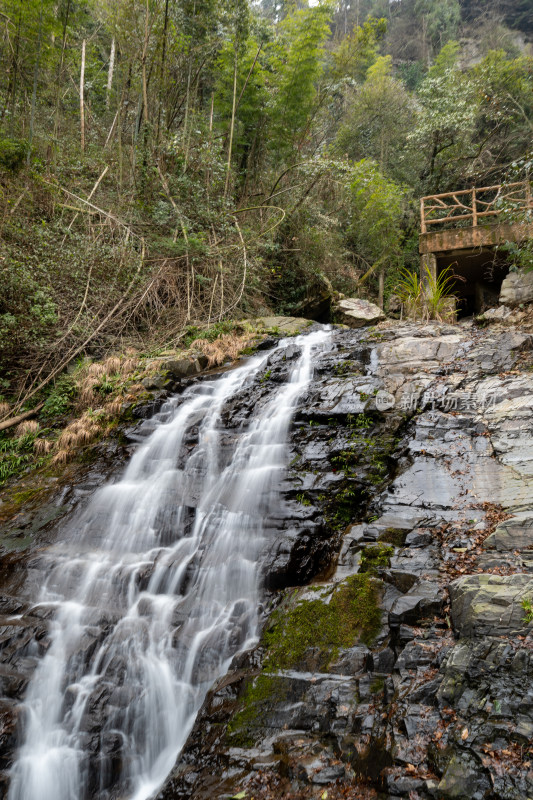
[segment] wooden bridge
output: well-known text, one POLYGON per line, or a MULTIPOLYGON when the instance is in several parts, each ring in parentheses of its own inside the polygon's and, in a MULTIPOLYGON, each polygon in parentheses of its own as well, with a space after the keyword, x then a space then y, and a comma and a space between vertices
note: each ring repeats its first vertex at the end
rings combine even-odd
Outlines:
POLYGON ((509 241, 517 243, 533 236, 533 198, 530 180, 521 182, 474 188, 423 197, 420 202, 421 228, 419 247, 422 268, 428 267, 434 276, 442 268, 452 265, 456 273, 462 276, 466 284, 465 292, 473 295, 467 304, 477 311, 485 302, 494 297, 484 298, 483 292, 494 295, 496 286, 508 269, 496 257, 496 247, 509 241))
POLYGON ((531 224, 504 221, 511 211, 522 212, 533 209, 533 199, 530 180, 511 184, 469 189, 423 197, 420 202, 421 218, 420 254, 433 253, 483 246, 491 246, 509 240, 513 241, 522 240, 531 235, 531 224), (503 222, 496 219, 503 214, 503 222))

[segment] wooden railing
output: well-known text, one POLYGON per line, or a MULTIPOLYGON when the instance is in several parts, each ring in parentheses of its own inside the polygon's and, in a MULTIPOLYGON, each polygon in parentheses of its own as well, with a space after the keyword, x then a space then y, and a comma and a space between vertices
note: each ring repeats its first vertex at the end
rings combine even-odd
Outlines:
POLYGON ((462 227, 466 225, 477 226, 480 219, 500 215, 504 209, 513 209, 522 210, 533 209, 533 203, 530 180, 521 182, 463 190, 441 194, 432 195, 421 198, 421 232, 426 234, 431 226, 443 225, 462 227))

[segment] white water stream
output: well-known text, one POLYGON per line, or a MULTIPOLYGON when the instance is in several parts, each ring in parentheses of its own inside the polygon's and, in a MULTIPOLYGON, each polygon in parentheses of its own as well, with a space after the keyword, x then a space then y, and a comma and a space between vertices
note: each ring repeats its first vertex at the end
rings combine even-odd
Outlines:
POLYGON ((267 403, 253 413, 244 430, 224 430, 221 415, 225 405, 264 373, 269 354, 257 356, 218 379, 201 382, 166 404, 155 419, 156 429, 135 454, 120 481, 100 488, 76 524, 72 524, 67 536, 46 554, 47 578, 38 603, 40 612, 53 611, 49 647, 37 667, 24 700, 25 733, 12 770, 8 800, 104 800, 114 797, 148 800, 160 788, 184 745, 208 689, 226 671, 233 656, 256 643, 259 594, 258 557, 263 546, 263 523, 277 496, 276 487, 286 463, 288 431, 298 398, 311 379, 313 355, 326 344, 331 334, 323 330, 281 342, 279 348, 297 345, 302 353, 293 363, 290 381, 274 388, 267 403))

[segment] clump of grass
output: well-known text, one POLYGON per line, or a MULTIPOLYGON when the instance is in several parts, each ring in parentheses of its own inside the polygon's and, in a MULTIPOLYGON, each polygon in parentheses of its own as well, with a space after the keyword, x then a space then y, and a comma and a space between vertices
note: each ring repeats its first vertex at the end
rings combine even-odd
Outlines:
POLYGON ((403 307, 406 317, 411 319, 434 320, 442 322, 453 321, 455 317, 456 296, 452 290, 457 280, 465 280, 460 276, 456 275, 450 266, 442 270, 438 275, 434 276, 431 270, 426 266, 420 278, 416 273, 405 269, 401 271, 397 292, 403 307))
POLYGON ((48 455, 51 451, 53 447, 53 442, 44 438, 39 437, 34 440, 33 445, 34 452, 39 456, 43 456, 48 455))
POLYGON ((530 624, 533 620, 533 602, 532 598, 523 598, 521 602, 521 606, 525 613, 522 621, 526 624, 530 624))
POLYGON ((36 435, 39 430, 39 423, 34 420, 27 420, 20 423, 16 428, 15 433, 16 437, 23 437, 29 435, 36 435))
POLYGON ((128 378, 134 374, 139 367, 139 360, 130 356, 122 360, 117 356, 110 356, 103 361, 91 363, 80 370, 77 378, 78 392, 78 401, 77 406, 80 411, 96 405, 100 403, 104 395, 121 391, 128 378))
POLYGON ((219 366, 229 360, 234 360, 239 356, 242 351, 250 345, 250 338, 245 335, 238 335, 234 333, 226 333, 213 340, 202 338, 198 338, 191 343, 191 349, 199 351, 207 357, 209 367, 219 366))
POLYGON ((95 440, 101 432, 102 428, 99 420, 89 412, 85 412, 82 416, 69 424, 61 433, 56 442, 56 453, 53 459, 53 463, 61 465, 66 463, 74 457, 79 449, 95 440))

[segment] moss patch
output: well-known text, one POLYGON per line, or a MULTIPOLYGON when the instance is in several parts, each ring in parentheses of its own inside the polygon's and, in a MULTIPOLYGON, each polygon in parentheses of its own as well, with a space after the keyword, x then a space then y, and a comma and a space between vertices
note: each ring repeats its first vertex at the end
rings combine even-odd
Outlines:
POLYGON ((361 558, 359 572, 375 575, 380 567, 385 567, 390 565, 390 559, 394 552, 394 548, 390 545, 380 542, 376 545, 372 545, 365 547, 361 554, 361 558))
POLYGON ((386 529, 379 537, 379 541, 383 542, 388 543, 397 547, 401 547, 405 544, 405 540, 408 532, 404 529, 391 528, 386 529))
POLYGON ((288 610, 278 610, 273 614, 270 625, 263 638, 267 653, 264 663, 264 671, 269 672, 294 668, 300 664, 307 650, 311 648, 318 649, 321 663, 325 666, 338 654, 339 649, 351 647, 359 640, 367 644, 372 642, 379 631, 381 620, 379 605, 381 583, 369 574, 359 574, 350 577, 332 592, 328 602, 323 598, 303 601, 288 610))

